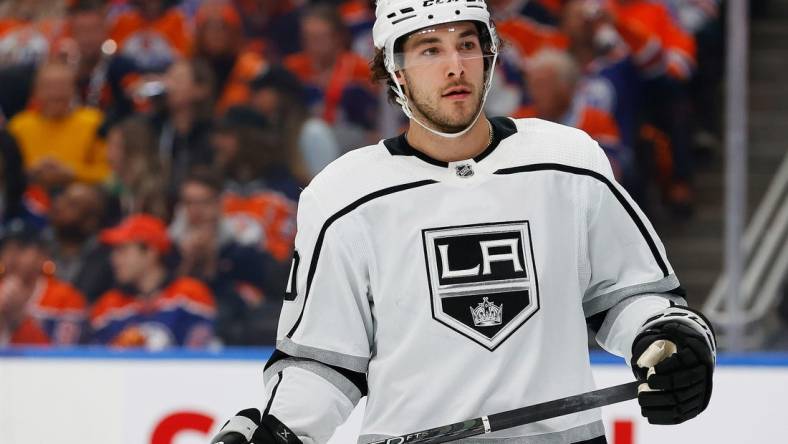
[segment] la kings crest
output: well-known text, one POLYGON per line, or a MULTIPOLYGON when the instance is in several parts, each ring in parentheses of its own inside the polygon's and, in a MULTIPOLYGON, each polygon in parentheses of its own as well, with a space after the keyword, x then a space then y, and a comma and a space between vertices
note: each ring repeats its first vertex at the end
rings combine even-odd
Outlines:
POLYGON ((492 351, 502 343, 531 317, 539 308, 538 286, 528 220, 508 222, 435 228, 422 230, 422 234, 432 306, 432 314, 434 319, 492 351))

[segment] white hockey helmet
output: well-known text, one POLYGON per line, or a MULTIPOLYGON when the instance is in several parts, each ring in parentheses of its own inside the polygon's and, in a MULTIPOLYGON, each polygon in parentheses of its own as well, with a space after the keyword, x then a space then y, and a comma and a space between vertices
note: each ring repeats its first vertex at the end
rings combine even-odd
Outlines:
POLYGON ((445 137, 458 137, 466 133, 475 123, 483 111, 483 107, 492 82, 494 67, 498 51, 498 37, 490 19, 490 14, 484 0, 377 0, 376 19, 373 29, 374 46, 384 52, 385 66, 394 84, 392 88, 397 96, 397 100, 406 116, 433 133, 445 137), (419 30, 443 24, 470 20, 479 24, 481 33, 480 38, 483 47, 491 59, 487 67, 482 101, 479 111, 471 123, 464 130, 454 133, 444 133, 431 128, 413 117, 408 101, 396 77, 396 71, 400 69, 397 65, 396 44, 399 39, 419 30))

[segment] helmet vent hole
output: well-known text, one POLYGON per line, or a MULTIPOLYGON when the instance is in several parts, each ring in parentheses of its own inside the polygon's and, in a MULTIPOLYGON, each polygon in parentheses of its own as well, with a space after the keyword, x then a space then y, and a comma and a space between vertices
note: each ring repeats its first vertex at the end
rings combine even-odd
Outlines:
POLYGON ((455 14, 458 15, 460 15, 460 10, 455 10, 455 14))
POLYGON ((429 16, 428 14, 428 19, 431 20, 435 17, 434 16, 430 14, 429 16))

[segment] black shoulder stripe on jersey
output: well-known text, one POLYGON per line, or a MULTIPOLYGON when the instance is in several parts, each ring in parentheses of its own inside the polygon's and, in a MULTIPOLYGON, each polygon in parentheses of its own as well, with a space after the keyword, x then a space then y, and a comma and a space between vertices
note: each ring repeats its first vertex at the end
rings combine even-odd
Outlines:
POLYGON ((643 222, 634 209, 621 193, 606 177, 601 174, 591 170, 569 166, 561 164, 548 163, 540 164, 525 165, 497 170, 494 174, 504 175, 540 171, 553 170, 573 174, 588 176, 593 178, 605 184, 629 215, 638 228, 649 247, 664 277, 669 275, 668 269, 665 261, 658 249, 656 243, 643 222))
POLYGON ((276 395, 277 390, 283 378, 283 372, 279 372, 278 375, 278 380, 272 391, 272 393, 268 403, 262 415, 266 415, 270 413, 269 412, 272 406, 273 401, 276 395))
POLYGON ((319 233, 312 256, 308 273, 303 305, 299 316, 291 329, 286 336, 290 339, 298 327, 303 317, 320 254, 326 231, 335 221, 364 204, 377 198, 423 186, 438 183, 434 180, 423 180, 415 182, 403 184, 383 189, 369 194, 355 201, 334 214, 325 221, 319 233))
MULTIPOLYGON (((368 386, 366 374, 349 370, 344 368, 327 364, 310 358, 309 360, 317 362, 333 370, 341 375, 357 387, 357 389, 361 392, 361 396, 366 396, 368 392, 368 386)), ((291 359, 306 359, 308 358, 297 358, 292 356, 277 349, 275 349, 265 366, 266 370, 275 363, 282 360, 291 359)))

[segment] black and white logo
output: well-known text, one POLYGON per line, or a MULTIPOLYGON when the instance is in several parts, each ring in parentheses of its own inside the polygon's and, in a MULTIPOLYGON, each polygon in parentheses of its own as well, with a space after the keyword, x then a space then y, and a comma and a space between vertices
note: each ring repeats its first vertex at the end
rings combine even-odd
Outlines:
POLYGON ((471 177, 474 175, 474 171, 471 165, 466 163, 467 164, 463 164, 457 165, 455 167, 456 176, 465 178, 467 177, 471 177))
POLYGON ((491 350, 495 349, 534 314, 539 308, 539 295, 528 220, 500 223, 427 229, 422 231, 432 303, 433 318, 491 350))

